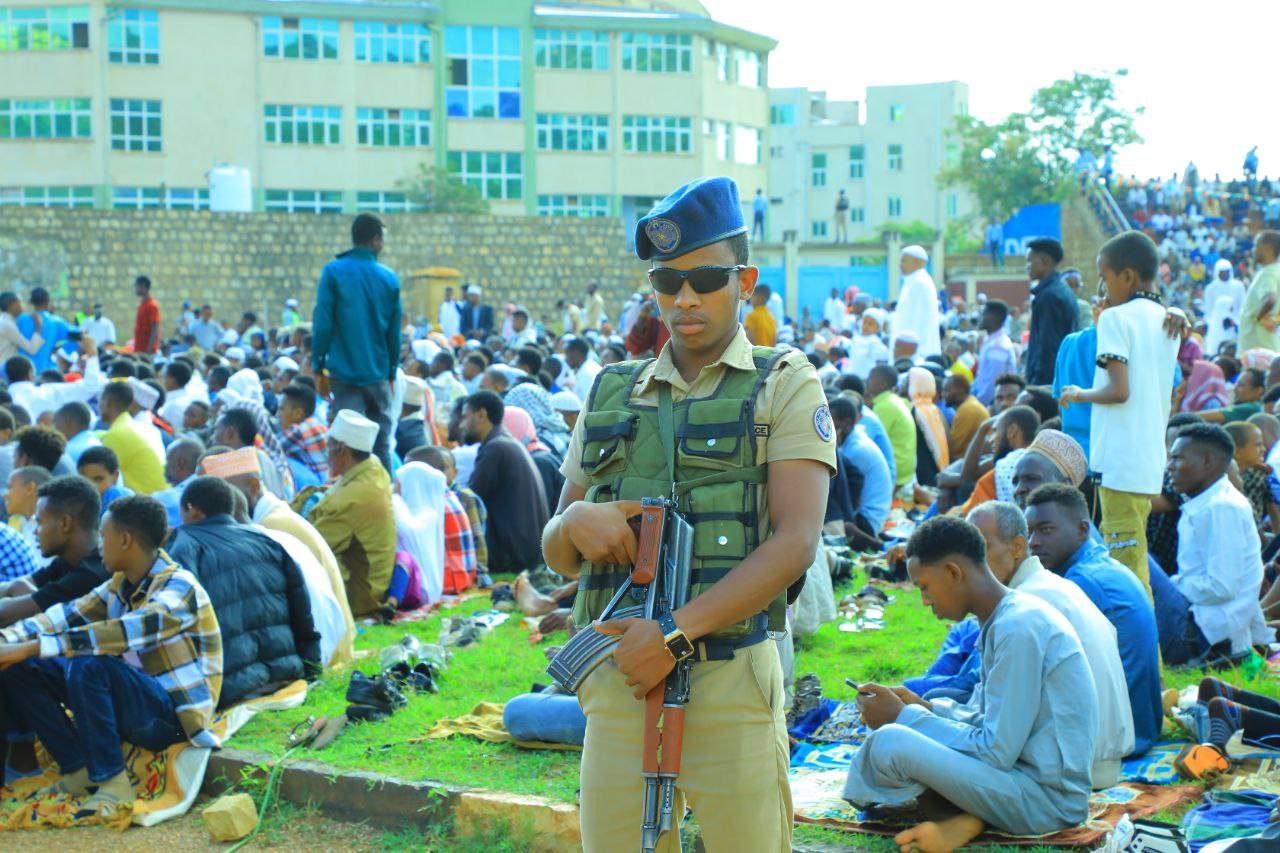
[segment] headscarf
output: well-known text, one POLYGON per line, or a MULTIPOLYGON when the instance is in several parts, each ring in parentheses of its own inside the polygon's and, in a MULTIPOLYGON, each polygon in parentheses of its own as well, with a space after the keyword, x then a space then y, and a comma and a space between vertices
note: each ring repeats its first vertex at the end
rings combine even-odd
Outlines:
POLYGON ((932 372, 922 367, 916 366, 908 371, 908 393, 912 403, 916 421, 937 467, 941 472, 949 463, 949 453, 945 418, 935 402, 937 392, 936 379, 932 372))
POLYGON ((1272 362, 1277 357, 1277 353, 1269 349, 1259 347, 1250 349, 1244 354, 1244 368, 1256 368, 1265 371, 1269 370, 1272 362))
POLYGON ((395 474, 400 493, 392 496, 397 530, 398 549, 409 553, 419 565, 424 585, 427 603, 434 603, 440 599, 443 591, 445 552, 444 529, 445 493, 448 487, 446 478, 440 471, 424 463, 410 462, 400 467, 395 474))
POLYGON ((266 453, 280 474, 285 494, 276 496, 287 501, 292 498, 294 487, 289 460, 284 451, 269 414, 265 407, 261 379, 254 370, 245 367, 232 375, 223 390, 218 393, 217 398, 224 410, 243 409, 254 415, 258 433, 256 445, 266 453))
POLYGON ((1217 364, 1204 360, 1196 360, 1193 365, 1187 383, 1180 408, 1184 412, 1196 412, 1224 407, 1228 404, 1229 396, 1223 372, 1217 364))
POLYGON ((557 455, 562 458, 567 450, 570 438, 570 430, 560 413, 552 406, 550 394, 537 382, 524 382, 515 386, 508 391, 504 399, 506 405, 523 409, 531 418, 539 439, 557 455))
POLYGON ((1176 359, 1181 367, 1185 374, 1190 373, 1195 362, 1201 360, 1204 354, 1199 341, 1193 336, 1188 336, 1181 344, 1176 359))
POLYGON ((502 424, 505 429, 523 445, 529 453, 548 450, 547 446, 540 441, 532 419, 524 409, 509 405, 505 407, 502 424))

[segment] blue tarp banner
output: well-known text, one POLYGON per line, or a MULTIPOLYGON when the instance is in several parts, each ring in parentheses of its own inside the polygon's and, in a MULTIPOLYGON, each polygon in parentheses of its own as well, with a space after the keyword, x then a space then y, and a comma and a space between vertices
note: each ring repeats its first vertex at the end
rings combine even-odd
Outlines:
POLYGON ((1005 222, 1003 228, 1003 254, 1008 255, 1024 255, 1027 241, 1039 237, 1050 237, 1061 240, 1061 212, 1059 203, 1049 203, 1023 207, 1005 222))

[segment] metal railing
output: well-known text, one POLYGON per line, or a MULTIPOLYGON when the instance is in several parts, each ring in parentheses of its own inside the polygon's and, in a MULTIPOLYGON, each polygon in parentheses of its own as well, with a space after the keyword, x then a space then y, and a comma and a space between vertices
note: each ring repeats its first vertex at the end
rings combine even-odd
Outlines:
POLYGON ((1085 181, 1083 189, 1087 200, 1102 224, 1108 236, 1114 235, 1130 228, 1130 223, 1120 207, 1105 185, 1096 179, 1085 181))

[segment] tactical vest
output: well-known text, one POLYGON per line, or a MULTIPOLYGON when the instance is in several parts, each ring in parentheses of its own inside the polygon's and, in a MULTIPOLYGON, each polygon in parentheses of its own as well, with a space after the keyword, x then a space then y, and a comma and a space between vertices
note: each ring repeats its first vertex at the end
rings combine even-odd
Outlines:
MULTIPOLYGON (((630 398, 637 382, 650 360, 614 363, 601 370, 583 415, 581 468, 589 479, 585 500, 595 502, 661 497, 673 498, 694 529, 691 599, 710 588, 760 545, 766 519, 759 517, 759 490, 766 481, 766 460, 759 460, 754 406, 763 384, 783 353, 768 347, 753 347, 754 371, 726 368, 720 384, 709 397, 688 397, 672 404, 675 488, 668 474, 668 456, 663 444, 659 406, 637 404, 630 398)), ((573 616, 576 624, 585 625, 597 617, 630 573, 631 566, 583 561, 573 616)), ((762 631, 766 614, 768 631, 785 631, 785 592, 771 603, 766 613, 716 631, 712 639, 733 641, 762 631)))

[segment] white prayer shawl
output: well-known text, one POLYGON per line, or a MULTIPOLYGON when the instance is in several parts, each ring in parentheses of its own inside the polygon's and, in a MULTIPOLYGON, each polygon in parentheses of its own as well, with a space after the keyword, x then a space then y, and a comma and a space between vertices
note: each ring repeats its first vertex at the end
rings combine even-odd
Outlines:
POLYGON ((327 666, 347 630, 342 608, 335 596, 330 579, 313 552, 300 540, 288 533, 255 524, 256 529, 279 543, 298 567, 303 577, 310 601, 313 620, 320 637, 321 665, 327 666))
POLYGON ((898 337, 905 331, 911 331, 916 335, 919 343, 917 354, 922 357, 941 354, 940 319, 937 290, 928 271, 922 268, 903 278, 892 320, 892 335, 891 352, 898 337))
POLYGON ((424 463, 412 462, 400 467, 395 474, 401 492, 392 497, 398 537, 398 548, 411 554, 420 566, 426 599, 429 604, 439 601, 443 593, 445 549, 444 532, 445 494, 448 487, 444 474, 424 463))
POLYGON ((1222 270, 1232 271, 1231 262, 1220 258, 1214 269, 1214 279, 1204 289, 1203 305, 1207 316, 1205 346, 1206 357, 1215 358, 1222 343, 1236 339, 1237 331, 1224 329, 1223 319, 1230 318, 1238 329, 1242 309, 1246 293, 1246 286, 1233 276, 1226 282, 1217 277, 1222 270))

